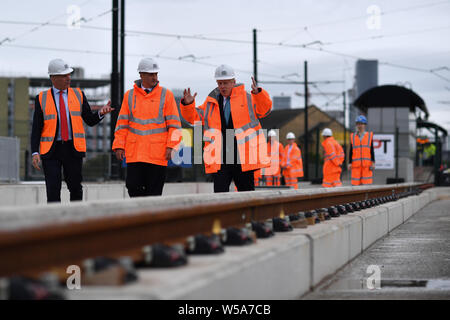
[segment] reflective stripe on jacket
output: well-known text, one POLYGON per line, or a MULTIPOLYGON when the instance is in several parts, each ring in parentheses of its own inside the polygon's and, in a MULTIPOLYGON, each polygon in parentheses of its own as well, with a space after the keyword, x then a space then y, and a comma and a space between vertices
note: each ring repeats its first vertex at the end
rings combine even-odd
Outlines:
POLYGON ((373 132, 365 132, 361 140, 358 134, 354 133, 351 134, 352 152, 352 167, 369 167, 372 165, 371 156, 371 146, 373 138, 373 132))
MULTIPOLYGON (((40 148, 40 154, 43 155, 47 153, 51 148, 56 136, 56 131, 58 123, 58 115, 55 103, 52 94, 52 89, 45 91, 39 93, 39 102, 41 106, 43 114, 44 122, 43 128, 41 133, 40 148)), ((73 136, 72 138, 75 149, 79 152, 86 152, 86 145, 85 134, 82 117, 83 94, 79 88, 68 88, 68 105, 73 136)))
POLYGON ((181 124, 177 107, 173 94, 170 90, 162 87, 157 84, 148 95, 140 86, 140 81, 136 81, 133 89, 129 90, 125 93, 120 112, 116 123, 115 136, 112 149, 125 149, 126 163, 137 162, 141 162, 150 163, 158 165, 167 166, 167 161, 165 158, 166 147, 176 149, 180 143, 182 135, 181 130, 181 124))
MULTIPOLYGON (((270 113, 272 106, 272 102, 267 92, 264 90, 256 94, 248 94, 245 90, 244 85, 240 84, 233 87, 230 99, 230 107, 239 158, 240 163, 243 171, 254 170, 269 166, 271 160, 267 155, 267 142, 260 123, 258 119, 266 116, 270 113)), ((184 119, 192 125, 203 125, 203 140, 205 141, 203 157, 205 165, 205 171, 207 174, 216 172, 220 170, 222 162, 222 128, 219 103, 217 99, 219 94, 218 89, 214 89, 210 94, 202 105, 197 108, 195 106, 195 101, 188 105, 180 104, 181 113, 184 119)))

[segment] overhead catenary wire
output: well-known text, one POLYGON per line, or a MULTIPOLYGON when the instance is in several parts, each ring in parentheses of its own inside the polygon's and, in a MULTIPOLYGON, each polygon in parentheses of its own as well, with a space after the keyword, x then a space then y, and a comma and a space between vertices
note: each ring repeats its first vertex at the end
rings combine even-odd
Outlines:
MULTIPOLYGON (((51 51, 66 52, 89 54, 107 55, 111 55, 111 52, 103 51, 90 50, 74 49, 63 48, 49 47, 37 46, 15 45, 5 45, 5 47, 9 47, 26 49, 37 50, 51 51)), ((126 54, 126 56, 131 57, 154 57, 168 60, 199 64, 200 65, 208 66, 213 67, 217 67, 216 64, 199 61, 195 59, 184 59, 181 57, 174 57, 158 55, 146 54, 134 54, 126 54)), ((280 76, 266 73, 259 73, 261 74, 270 77, 278 79, 285 79, 280 76)), ((234 69, 237 71, 248 74, 253 74, 253 71, 241 69, 234 69)))
MULTIPOLYGON (((288 44, 281 42, 280 43, 259 41, 258 45, 275 46, 297 48, 322 52, 333 55, 355 59, 367 59, 353 55, 330 50, 322 48, 323 46, 337 43, 339 42, 329 43, 323 43, 320 41, 316 41, 304 44, 288 44), (318 48, 311 45, 319 44, 318 48)), ((249 44, 253 42, 249 40, 231 39, 208 37, 201 35, 185 35, 165 33, 134 30, 128 30, 126 34, 135 34, 166 37, 174 37, 180 40, 183 38, 195 40, 208 41, 214 41, 234 43, 249 44)), ((380 65, 384 65, 392 67, 406 69, 421 72, 429 73, 445 81, 450 82, 450 79, 447 78, 437 73, 438 70, 428 69, 423 69, 381 61, 380 60, 380 65)), ((449 1, 442 1, 425 4, 383 12, 384 15, 396 12, 404 11, 450 3, 449 1)), ((64 24, 58 24, 47 22, 45 23, 41 23, 28 32, 33 32, 39 28, 45 26, 67 26, 64 24)), ((88 19, 80 18, 79 21, 89 22, 106 14, 112 11, 111 9, 94 16, 88 19)), ((102 30, 112 30, 109 28, 90 26, 84 24, 83 28, 102 30)), ((0 46, 6 42, 11 42, 15 39, 6 38, 0 42, 0 46)), ((416 30, 413 32, 429 32, 438 28, 432 28, 433 29, 421 30, 416 30)), ((199 57, 191 60, 207 59, 213 57, 207 56, 205 57, 199 57)), ((20 23, 13 21, 0 21, 0 23, 20 23)), ((347 41, 358 41, 365 40, 367 39, 355 39, 347 41)), ((308 31, 307 27, 303 27, 306 32, 312 37, 312 36, 308 31)), ((89 52, 85 51, 84 53, 96 53, 93 51, 88 50, 89 52)), ((449 26, 439 27, 440 28, 449 28, 449 26)), ((186 46, 185 50, 189 50, 186 46)), ((388 35, 383 37, 390 37, 388 35)), ((23 22, 27 24, 31 23, 23 22)), ((378 39, 376 37, 372 39, 378 39)), ((183 46, 185 45, 182 41, 183 46)))
MULTIPOLYGON (((344 18, 333 21, 330 21, 313 24, 296 27, 286 27, 266 29, 259 29, 260 32, 270 32, 286 30, 298 30, 307 28, 312 29, 310 28, 329 26, 363 19, 367 19, 367 15, 359 15, 357 16, 344 18)), ((450 4, 450 1, 440 1, 436 2, 407 7, 400 8, 387 11, 380 11, 380 15, 384 16, 395 13, 403 12, 431 7, 439 5, 443 5, 450 4)))

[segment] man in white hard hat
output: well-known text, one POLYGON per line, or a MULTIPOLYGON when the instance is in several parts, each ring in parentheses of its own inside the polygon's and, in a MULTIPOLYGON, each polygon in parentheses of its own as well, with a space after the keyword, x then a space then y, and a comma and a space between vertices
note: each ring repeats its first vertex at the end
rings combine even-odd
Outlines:
POLYGON ((286 134, 287 144, 284 149, 284 159, 282 165, 285 182, 286 185, 295 188, 293 189, 298 189, 298 178, 303 176, 303 168, 301 151, 295 141, 295 135, 292 131, 286 134))
POLYGON ((332 131, 330 128, 325 128, 322 133, 324 139, 322 143, 324 150, 323 180, 322 185, 324 187, 333 187, 342 186, 342 183, 340 177, 342 169, 341 167, 344 160, 344 153, 343 149, 339 143, 334 139, 332 131))
POLYGON ((190 124, 203 124, 203 138, 205 142, 204 152, 205 172, 213 174, 214 186, 214 192, 228 192, 231 181, 234 181, 238 191, 249 191, 254 190, 254 171, 270 165, 270 160, 267 154, 267 143, 259 119, 265 117, 271 112, 272 102, 267 92, 258 86, 252 77, 251 94, 247 93, 243 84, 236 84, 234 69, 227 65, 221 65, 216 68, 214 76, 218 87, 212 91, 201 106, 195 108, 195 100, 196 92, 192 97, 190 88, 184 90, 184 96, 181 102, 180 107, 183 118, 190 124))
POLYGON ((284 160, 284 148, 282 144, 278 141, 277 137, 277 133, 274 129, 270 129, 268 133, 268 154, 271 160, 271 164, 270 167, 264 168, 261 169, 261 175, 267 186, 281 186, 281 165, 284 160))
POLYGON ((138 65, 140 80, 136 80, 132 89, 125 93, 115 130, 115 137, 112 148, 118 159, 122 161, 125 156, 127 167, 126 186, 130 197, 157 196, 162 194, 165 180, 168 162, 171 158, 173 150, 177 148, 181 140, 181 123, 173 92, 159 85, 158 77, 159 67, 158 63, 152 58, 143 58, 138 65))
POLYGON ((61 169, 64 173, 64 178, 70 192, 70 201, 82 200, 82 159, 85 155, 86 149, 85 131, 83 125, 83 120, 88 126, 93 126, 100 122, 105 115, 113 110, 110 105, 110 101, 97 112, 92 112, 85 95, 79 88, 70 87, 71 74, 73 70, 62 58, 49 61, 48 72, 53 87, 36 95, 31 140, 32 164, 37 170, 41 170, 41 163, 45 175, 47 198, 47 202, 61 202, 60 196, 62 180, 61 169))

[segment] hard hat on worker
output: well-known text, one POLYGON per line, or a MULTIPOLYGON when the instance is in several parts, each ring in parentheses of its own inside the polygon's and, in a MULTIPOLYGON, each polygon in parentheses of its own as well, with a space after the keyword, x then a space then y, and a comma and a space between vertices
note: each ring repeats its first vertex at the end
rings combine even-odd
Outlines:
POLYGON ((290 132, 288 134, 287 132, 286 139, 295 139, 295 137, 294 133, 290 132))
POLYGON ((155 73, 159 72, 159 66, 157 62, 154 59, 150 58, 143 58, 139 63, 137 71, 140 72, 153 73, 155 73))
POLYGON ((73 70, 64 60, 60 59, 54 59, 49 62, 48 69, 48 73, 50 76, 53 75, 64 75, 69 74, 73 72, 73 70))
POLYGON ((325 128, 322 133, 322 136, 332 136, 333 134, 331 129, 329 128, 325 128))
POLYGON ((215 73, 215 80, 226 80, 235 79, 235 73, 232 67, 223 64, 216 68, 215 73))
POLYGON ((355 122, 358 123, 360 123, 367 124, 367 120, 365 116, 361 115, 360 115, 356 118, 355 122))
POLYGON ((268 137, 276 137, 277 135, 275 130, 271 129, 268 133, 268 137))

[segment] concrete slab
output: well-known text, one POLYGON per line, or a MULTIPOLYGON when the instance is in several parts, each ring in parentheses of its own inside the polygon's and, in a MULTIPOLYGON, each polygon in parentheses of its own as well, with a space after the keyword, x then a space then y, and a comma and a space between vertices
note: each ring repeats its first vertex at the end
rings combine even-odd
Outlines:
POLYGON ((256 244, 240 247, 226 247, 225 254, 215 255, 189 255, 189 265, 172 269, 142 269, 138 271, 140 282, 117 288, 85 287, 77 291, 66 291, 68 299, 130 299, 200 299, 204 300, 215 299, 269 299, 289 299, 301 295, 309 290, 310 260, 310 253, 309 240, 297 230, 287 233, 277 233, 274 237, 267 239, 259 239, 256 244))
POLYGON ((313 258, 311 263, 312 269, 311 286, 315 286, 327 276, 335 272, 349 261, 350 256, 354 255, 358 247, 357 231, 349 226, 352 224, 358 224, 361 222, 356 218, 352 219, 346 219, 346 222, 342 219, 333 219, 316 225, 310 226, 306 229, 298 230, 307 236, 311 240, 312 256, 313 258), (351 234, 354 242, 350 245, 350 230, 352 230, 351 234))
POLYGON ((364 251, 367 248, 372 244, 378 239, 382 237, 388 233, 388 212, 387 208, 374 207, 372 208, 366 209, 357 213, 353 213, 350 215, 360 216, 363 220, 363 228, 362 247, 364 251))
MULTIPOLYGON (((347 261, 351 260, 362 252, 362 218, 351 215, 341 215, 339 218, 330 220, 334 223, 340 227, 338 228, 343 228, 344 232, 348 234, 348 246, 349 244, 347 261)), ((327 224, 331 221, 326 221, 327 224)))
POLYGON ((403 210, 404 214, 404 221, 406 221, 412 216, 413 212, 413 205, 412 200, 406 199, 401 199, 397 201, 402 204, 404 208, 403 210))
POLYGON ((337 299, 342 300, 381 299, 385 300, 396 299, 414 299, 429 300, 433 299, 446 300, 450 299, 450 274, 448 264, 450 257, 450 200, 440 200, 429 204, 404 224, 400 226, 387 236, 379 241, 351 263, 340 271, 321 287, 302 298, 307 299, 337 299), (366 271, 371 264, 380 267, 381 288, 373 290, 367 289, 367 279, 374 273, 366 271), (419 281, 424 284, 407 285, 419 281))
POLYGON ((92 200, 107 199, 120 199, 124 197, 123 188, 123 184, 87 184, 82 187, 85 191, 85 195, 84 200, 88 201, 92 200))
POLYGON ((399 203, 395 202, 390 202, 392 203, 387 203, 382 205, 381 207, 383 207, 387 208, 388 212, 388 231, 390 232, 404 222, 403 211, 403 205, 399 203))

